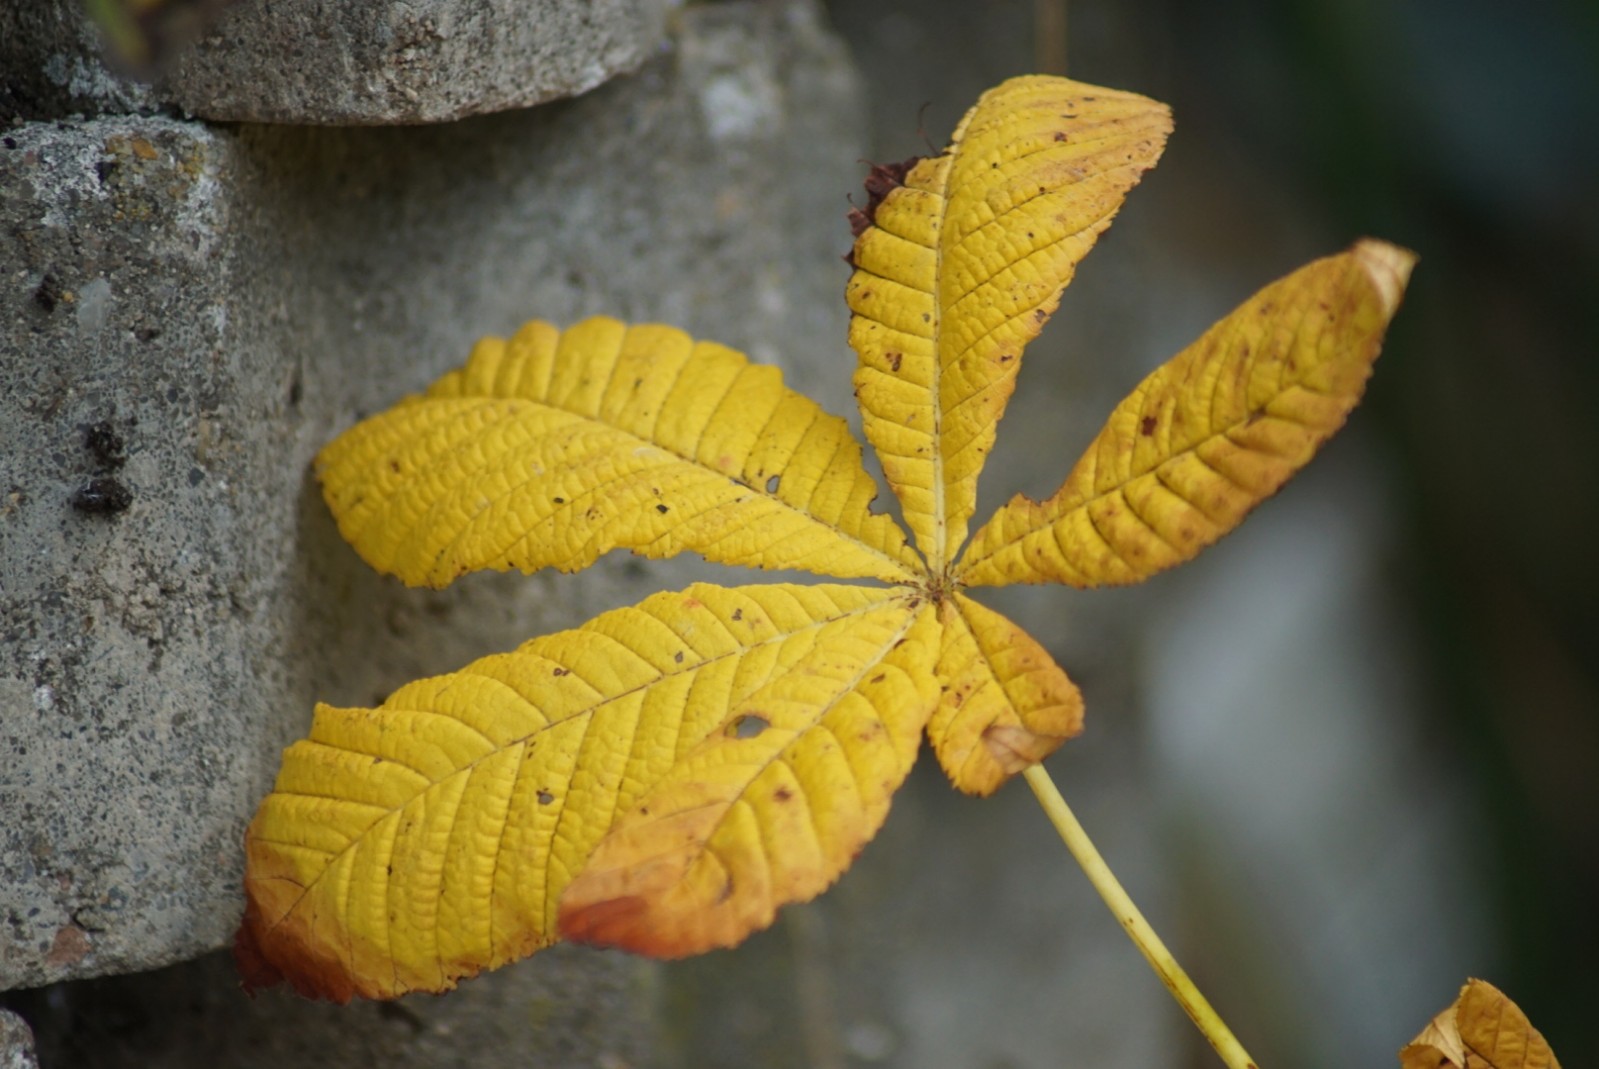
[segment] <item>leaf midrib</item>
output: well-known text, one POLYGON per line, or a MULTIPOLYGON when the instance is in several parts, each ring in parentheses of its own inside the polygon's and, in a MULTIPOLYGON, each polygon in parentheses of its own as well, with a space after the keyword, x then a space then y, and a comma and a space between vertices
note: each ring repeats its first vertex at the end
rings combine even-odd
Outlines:
MULTIPOLYGON (((527 398, 480 395, 443 398, 425 398, 419 404, 457 406, 461 412, 469 406, 506 407, 508 418, 515 419, 521 410, 542 409, 568 416, 585 428, 582 433, 594 433, 587 428, 625 437, 636 448, 643 445, 709 476, 734 482, 803 520, 827 531, 837 538, 886 563, 893 571, 895 580, 881 575, 876 578, 913 584, 922 578, 908 563, 800 507, 745 481, 741 477, 712 468, 699 460, 599 418, 546 401, 527 398)), ((501 419, 483 424, 472 436, 462 439, 436 458, 453 457, 476 445, 482 437, 501 425, 501 419)), ((436 553, 430 572, 437 566, 437 560, 454 548, 468 531, 464 528, 436 553)), ((390 493, 382 513, 374 512, 363 527, 382 522, 395 495, 390 493)), ((507 489, 503 497, 522 491, 539 476, 532 476, 507 489)), ((583 499, 590 499, 610 483, 586 484, 583 499)), ((571 423, 538 434, 538 440, 571 431, 571 423)), ((429 507, 428 516, 444 505, 447 496, 434 501, 429 507)), ((413 532, 426 530, 428 526, 425 518, 413 527, 413 532)), ((564 509, 569 510, 574 502, 569 502, 550 514, 551 519, 564 509)), ((412 533, 403 545, 414 545, 419 535, 412 533)), ((835 418, 818 407, 817 414, 827 418, 835 418)), ((482 513, 480 509, 472 512, 474 520, 482 513)), ((630 478, 638 473, 630 473, 617 478, 630 478)))
MULTIPOLYGON (((585 738, 596 713, 607 705, 622 700, 678 675, 695 672, 731 657, 743 655, 772 643, 786 641, 796 636, 825 627, 867 612, 875 611, 896 600, 912 601, 920 594, 916 588, 888 588, 881 599, 865 603, 848 611, 814 621, 802 628, 780 632, 758 642, 706 658, 691 666, 681 667, 675 666, 650 680, 607 697, 587 708, 556 720, 552 720, 524 736, 511 740, 502 746, 496 746, 473 760, 452 770, 448 775, 428 783, 399 806, 389 807, 342 798, 305 792, 274 789, 273 793, 283 797, 302 797, 353 805, 379 810, 380 814, 367 828, 337 852, 314 851, 328 859, 322 869, 310 883, 302 886, 300 895, 266 931, 273 932, 298 909, 312 889, 341 858, 360 845, 364 837, 385 820, 415 804, 429 793, 465 773, 469 776, 483 760, 517 746, 525 746, 540 733, 581 717, 586 719, 583 737, 585 738)), ((381 756, 319 741, 318 745, 342 752, 359 754, 363 756, 381 756)), ((403 711, 443 717, 459 723, 458 719, 436 710, 407 708, 403 711)), ((253 837, 259 842, 315 850, 302 844, 282 843, 262 837, 253 837)), ((394 758, 384 757, 384 761, 393 761, 410 771, 426 778, 426 774, 394 758)), ((515 692, 515 688, 492 676, 479 675, 479 679, 487 679, 515 692)), ((540 657, 559 665, 559 661, 538 652, 540 657)), ((557 827, 550 837, 556 839, 560 821, 558 817, 557 827)), ((566 805, 563 800, 562 818, 566 812, 566 805)), ((912 611, 909 619, 914 620, 916 614, 912 611)), ((470 671, 470 665, 460 672, 470 671)), ((722 590, 738 589, 722 587, 722 590)), ((582 741, 580 737, 578 744, 580 749, 582 741)))

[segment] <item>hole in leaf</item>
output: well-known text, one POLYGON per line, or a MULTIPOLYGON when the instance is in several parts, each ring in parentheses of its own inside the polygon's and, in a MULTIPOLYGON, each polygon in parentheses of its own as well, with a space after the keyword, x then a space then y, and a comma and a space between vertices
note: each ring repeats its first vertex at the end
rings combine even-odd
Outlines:
POLYGON ((770 722, 765 718, 757 714, 746 714, 733 718, 726 731, 727 736, 731 738, 744 739, 755 738, 764 732, 770 726, 770 722))
POLYGON ((765 491, 769 494, 774 494, 777 492, 781 478, 781 474, 773 474, 767 481, 765 485, 765 491))
POLYGON ((540 805, 546 805, 551 804, 554 800, 554 795, 547 790, 542 789, 537 792, 537 800, 540 805))

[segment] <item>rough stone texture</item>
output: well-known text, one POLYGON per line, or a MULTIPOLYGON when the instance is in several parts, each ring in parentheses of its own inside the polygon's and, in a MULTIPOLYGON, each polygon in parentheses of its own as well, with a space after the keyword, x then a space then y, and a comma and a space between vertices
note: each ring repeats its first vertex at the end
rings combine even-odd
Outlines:
POLYGON ((0 6, 0 127, 25 119, 44 119, 76 113, 120 113, 156 107, 158 100, 148 85, 114 74, 102 57, 100 33, 77 0, 45 0, 35 3, 8 3, 0 6))
POLYGON ((230 957, 222 953, 147 974, 79 982, 66 999, 50 999, 51 989, 14 995, 19 1009, 33 1020, 39 1063, 46 1069, 336 1069, 379 1065, 385 1069, 525 1069, 530 1066, 618 1068, 650 1066, 651 1032, 639 1026, 655 1003, 654 973, 621 956, 561 947, 475 980, 444 997, 413 995, 394 1002, 341 1005, 308 1002, 276 989, 249 1000, 238 991, 230 957))
POLYGON ((9 131, 0 150, 0 585, 0 989, 160 966, 225 944, 238 918, 241 829, 274 774, 279 749, 306 728, 313 698, 368 704, 401 683, 683 581, 695 568, 618 559, 581 576, 476 576, 443 593, 407 590, 371 574, 340 542, 307 474, 310 455, 336 431, 461 361, 476 334, 507 331, 534 314, 563 323, 596 311, 673 323, 790 365, 799 386, 828 382, 835 410, 846 393, 842 192, 856 183, 858 90, 849 65, 809 4, 723 4, 684 13, 679 46, 633 75, 571 103, 416 129, 217 128, 145 117, 27 125, 9 131))
POLYGON ((525 106, 586 92, 619 72, 636 68, 662 40, 670 0, 368 0, 331 4, 316 0, 239 0, 226 8, 195 42, 177 50, 155 71, 153 88, 115 73, 102 56, 98 35, 77 0, 8 5, 0 14, 0 116, 47 117, 75 111, 97 115, 172 104, 200 118, 234 121, 339 124, 427 123, 525 106))
POLYGON ((8 1010, 0 1007, 0 1069, 38 1069, 31 1029, 22 1018, 8 1010))

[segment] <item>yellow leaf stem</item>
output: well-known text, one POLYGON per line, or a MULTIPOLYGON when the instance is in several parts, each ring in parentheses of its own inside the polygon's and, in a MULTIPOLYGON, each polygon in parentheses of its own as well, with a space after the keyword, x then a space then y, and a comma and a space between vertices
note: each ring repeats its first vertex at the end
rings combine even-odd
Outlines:
POLYGON ((945 153, 904 167, 877 167, 868 186, 873 201, 854 221, 858 229, 847 299, 853 314, 849 341, 860 357, 855 382, 866 431, 932 573, 941 576, 964 537, 976 500, 976 481, 1011 393, 1023 350, 1055 308, 1078 263, 1109 225, 1128 191, 1157 160, 1171 127, 1168 108, 1142 96, 1055 78, 1032 76, 1013 79, 986 93, 959 124, 945 153))
POLYGON ((1185 561, 1235 527, 1250 509, 1280 488, 1342 424, 1359 399, 1416 257, 1408 251, 1374 240, 1363 240, 1344 254, 1322 259, 1265 288, 1140 384, 1117 408, 1055 495, 1040 504, 1018 494, 974 536, 956 574, 971 586, 1054 581, 1082 587, 1135 582, 1185 561))
POLYGON ((1023 775, 1060 836, 1115 917, 1176 1000, 1230 1069, 1257 1069, 1255 1062, 1169 951, 1112 872, 1041 764, 1034 764, 1023 775))
MULTIPOLYGON (((892 728, 881 741, 840 736, 841 755, 817 754, 818 740, 797 739, 799 782, 820 829, 854 803, 880 822, 889 782, 899 783, 926 715, 923 672, 910 651, 879 653, 884 635, 903 634, 919 612, 907 590, 776 584, 728 589, 703 584, 601 615, 581 628, 533 640, 511 653, 484 658, 455 673, 409 684, 376 709, 318 708, 310 736, 287 749, 276 785, 246 832, 248 910, 240 941, 241 959, 257 985, 285 976, 304 994, 340 1000, 452 988, 458 978, 520 958, 555 940, 557 899, 615 823, 676 764, 698 766, 701 741, 726 729, 732 709, 770 711, 772 738, 793 733, 809 709, 829 729, 866 731, 874 714, 892 728), (853 797, 838 781, 845 758, 881 763, 853 797), (866 660, 882 655, 887 678, 846 686, 866 660)), ((858 846, 858 828, 824 844, 828 858, 858 846)))
POLYGON ((915 761, 923 728, 939 697, 933 666, 938 648, 938 620, 932 608, 922 603, 853 619, 847 649, 841 642, 804 677, 796 673, 731 705, 725 724, 677 764, 611 829, 562 898, 560 928, 564 937, 670 959, 730 945, 771 923, 779 906, 813 898, 836 880, 883 824, 891 799, 915 761))
POLYGON ((892 519, 869 511, 878 489, 861 464, 861 449, 844 422, 783 385, 778 369, 750 364, 742 354, 667 327, 593 318, 560 332, 545 322, 530 322, 509 340, 483 339, 464 368, 443 377, 426 392, 356 426, 327 446, 317 460, 324 493, 343 534, 369 564, 414 585, 443 586, 468 571, 584 567, 612 548, 627 548, 654 558, 692 550, 715 562, 755 567, 801 569, 832 576, 906 582, 919 573, 919 562, 892 519))
POLYGON ((944 688, 940 704, 928 725, 928 737, 953 785, 969 794, 989 795, 1015 774, 1040 761, 1082 730, 1083 701, 1077 688, 1036 640, 1006 618, 957 592, 941 604, 942 646, 937 670, 944 688))

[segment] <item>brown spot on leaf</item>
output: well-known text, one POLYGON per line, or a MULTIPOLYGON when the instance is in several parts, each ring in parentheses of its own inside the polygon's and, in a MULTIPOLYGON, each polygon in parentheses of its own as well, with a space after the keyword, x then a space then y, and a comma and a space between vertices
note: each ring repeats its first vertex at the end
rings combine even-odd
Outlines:
POLYGON ((743 618, 742 608, 735 608, 730 618, 734 621, 741 621, 743 618))
POLYGON ((774 800, 781 803, 789 801, 793 798, 793 793, 791 789, 786 786, 780 786, 774 791, 773 796, 774 800))
POLYGON ((553 669, 553 675, 557 677, 565 676, 569 674, 569 669, 558 666, 553 669))
POLYGON ((674 662, 681 665, 684 661, 685 657, 684 651, 678 650, 674 656, 674 662))
POLYGON ((668 506, 664 504, 657 504, 655 507, 657 512, 663 514, 667 514, 670 510, 668 506))
POLYGON ((1140 432, 1143 437, 1150 437, 1153 435, 1157 422, 1156 418, 1152 416, 1144 416, 1140 422, 1140 432))
POLYGON ((901 367, 903 358, 903 354, 899 352, 889 352, 885 354, 885 358, 891 370, 897 373, 901 367))
POLYGON ((1007 775, 1013 775, 1044 759, 1064 742, 1064 737, 1034 733, 1020 725, 995 723, 984 729, 982 739, 987 753, 1007 775))
POLYGON ((1064 142, 1067 140, 1067 136, 1064 132, 1058 131, 1054 135, 1053 139, 1057 142, 1064 142))

